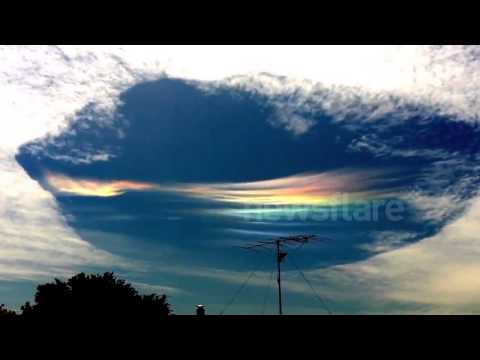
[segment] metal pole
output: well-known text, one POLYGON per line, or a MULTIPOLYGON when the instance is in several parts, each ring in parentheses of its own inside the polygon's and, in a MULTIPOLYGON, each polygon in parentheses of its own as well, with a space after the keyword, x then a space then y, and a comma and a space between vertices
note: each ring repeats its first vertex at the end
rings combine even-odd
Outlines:
POLYGON ((278 311, 279 315, 283 315, 282 300, 281 277, 281 263, 288 253, 280 251, 282 250, 281 246, 284 244, 292 243, 304 244, 315 237, 315 235, 294 235, 296 236, 281 237, 267 241, 257 241, 256 243, 245 246, 242 246, 242 248, 247 249, 266 248, 271 249, 274 247, 276 251, 277 271, 278 297, 278 311))
POLYGON ((279 311, 279 315, 283 315, 282 308, 282 301, 281 282, 281 265, 280 265, 282 258, 281 260, 280 253, 280 241, 278 240, 276 241, 277 257, 277 273, 278 293, 279 311))

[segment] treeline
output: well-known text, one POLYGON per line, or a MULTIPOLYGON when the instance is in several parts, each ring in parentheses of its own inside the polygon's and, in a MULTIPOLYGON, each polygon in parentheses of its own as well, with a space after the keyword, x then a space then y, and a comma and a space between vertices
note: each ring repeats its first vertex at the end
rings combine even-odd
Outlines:
POLYGON ((140 295, 132 285, 119 278, 111 272, 101 274, 90 274, 80 273, 64 281, 57 279, 50 283, 38 285, 36 291, 33 303, 26 302, 18 313, 7 309, 4 305, 0 305, 0 319, 19 319, 56 318, 64 320, 75 319, 83 320, 114 319, 131 319, 152 321, 172 314, 171 307, 167 300, 167 296, 154 294, 146 295, 140 295))

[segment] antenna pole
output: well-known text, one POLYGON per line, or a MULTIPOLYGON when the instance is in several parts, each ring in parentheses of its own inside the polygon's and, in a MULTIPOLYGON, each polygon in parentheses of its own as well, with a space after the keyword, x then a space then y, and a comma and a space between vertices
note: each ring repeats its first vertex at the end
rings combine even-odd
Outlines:
POLYGON ((283 245, 290 245, 295 244, 302 245, 307 243, 316 237, 315 235, 294 235, 292 236, 287 236, 279 237, 275 239, 264 241, 258 241, 252 244, 240 247, 249 250, 254 250, 260 248, 273 250, 274 249, 276 253, 277 273, 278 295, 278 314, 283 315, 282 293, 281 282, 281 263, 285 258, 289 254, 281 249, 283 245))
POLYGON ((282 306, 282 301, 281 280, 281 263, 282 259, 280 251, 280 240, 276 240, 275 242, 276 244, 277 256, 277 273, 278 293, 278 305, 279 315, 283 315, 282 306))

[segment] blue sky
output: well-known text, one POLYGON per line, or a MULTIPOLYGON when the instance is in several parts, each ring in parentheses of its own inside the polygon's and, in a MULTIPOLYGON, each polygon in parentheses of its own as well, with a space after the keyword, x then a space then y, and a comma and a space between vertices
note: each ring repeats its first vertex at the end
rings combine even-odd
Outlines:
MULTIPOLYGON (((68 72, 54 72, 47 65, 41 83, 49 79, 54 88, 33 97, 47 108, 53 94, 69 94, 64 82, 83 87, 81 78, 59 80, 67 74, 80 72, 88 53, 101 76, 111 69, 121 78, 126 67, 137 76, 125 85, 91 86, 96 96, 77 99, 71 111, 53 102, 54 113, 25 130, 11 125, 10 133, 22 133, 15 141, 6 137, 2 149, 3 182, 11 185, 3 190, 3 262, 0 268, 0 295, 3 302, 15 307, 33 296, 35 282, 80 271, 116 271, 144 291, 167 292, 177 314, 191 313, 198 302, 206 305, 208 313, 219 313, 253 269, 255 273, 228 313, 270 313, 274 312, 273 254, 268 252, 250 253, 237 246, 282 235, 312 233, 325 240, 291 251, 284 265, 286 313, 326 313, 294 267, 298 263, 334 313, 385 313, 476 312, 480 292, 475 255, 480 250, 474 237, 478 224, 478 132, 476 103, 470 101, 475 81, 461 83, 463 76, 475 80, 475 48, 357 48, 347 49, 317 48, 328 60, 316 59, 339 77, 314 71, 315 63, 304 64, 296 57, 288 67, 253 72, 239 67, 234 72, 217 75, 211 67, 200 72, 197 64, 190 67, 190 76, 182 75, 181 66, 153 70, 124 52, 122 64, 112 54, 84 49, 46 48, 40 59, 49 59, 60 53, 68 54, 68 72), (410 74, 409 55, 415 54, 413 82, 409 83, 397 73, 410 74), (442 89, 445 74, 451 74, 451 89, 442 89), (345 59, 346 53, 359 55, 353 66, 345 59), (355 72, 360 64, 369 77, 355 72), (438 66, 421 68, 429 61, 438 66)), ((33 75, 27 80, 18 80, 20 89, 26 85, 35 94, 33 75)), ((181 64, 186 61, 182 50, 170 56, 181 64)), ((14 49, 21 55, 33 49, 14 49)), ((154 55, 145 52, 145 64, 154 55)), ((299 53, 315 50, 299 48, 299 53)), ((13 107, 12 114, 23 110, 13 107)))

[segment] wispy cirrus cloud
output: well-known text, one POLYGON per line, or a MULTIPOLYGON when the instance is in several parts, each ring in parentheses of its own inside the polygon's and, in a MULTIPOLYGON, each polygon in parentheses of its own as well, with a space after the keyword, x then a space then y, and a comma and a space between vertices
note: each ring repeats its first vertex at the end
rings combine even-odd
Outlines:
POLYGON ((84 179, 76 179, 61 175, 52 173, 48 173, 45 177, 46 183, 55 191, 61 193, 80 196, 111 197, 121 195, 128 191, 143 191, 157 189, 156 185, 147 183, 124 180, 116 181, 107 181, 84 179))
POLYGON ((0 279, 7 280, 38 279, 50 276, 63 276, 71 274, 74 269, 98 266, 100 264, 111 267, 118 266, 128 268, 136 267, 128 260, 97 248, 79 238, 75 231, 68 226, 64 217, 59 215, 58 207, 52 194, 42 190, 38 183, 31 181, 13 159, 1 159, 0 164, 0 186, 4 189, 9 189, 0 194, 0 279))
POLYGON ((196 184, 178 188, 180 191, 189 195, 201 198, 230 203, 257 205, 295 205, 299 204, 320 205, 332 205, 341 201, 340 194, 348 193, 350 200, 360 200, 380 195, 381 190, 374 188, 382 182, 380 171, 372 171, 346 170, 342 171, 307 174, 302 174, 276 179, 239 183, 196 184))
POLYGON ((350 201, 359 201, 391 194, 397 189, 389 187, 392 171, 366 170, 347 170, 318 173, 302 174, 282 178, 249 182, 227 183, 193 183, 159 184, 140 182, 129 180, 112 180, 78 179, 50 172, 45 175, 46 184, 56 192, 66 194, 81 196, 112 197, 121 195, 128 191, 155 191, 176 193, 185 196, 227 203, 259 205, 333 205, 345 200, 347 196, 350 201))
MULTIPOLYGON (((391 302, 389 309, 392 311, 392 303, 406 307, 405 312, 417 312, 415 307, 421 307, 422 312, 439 313, 477 313, 480 302, 480 267, 478 263, 480 248, 477 236, 480 230, 480 199, 475 199, 469 203, 468 209, 463 216, 452 221, 437 234, 422 241, 381 254, 360 262, 333 267, 324 271, 323 275, 338 285, 340 289, 347 289, 350 294, 353 289, 367 301, 379 304, 391 302)), ((402 234, 392 234, 388 237, 397 241, 402 234)), ((310 275, 320 274, 320 271, 313 271, 310 275)))

